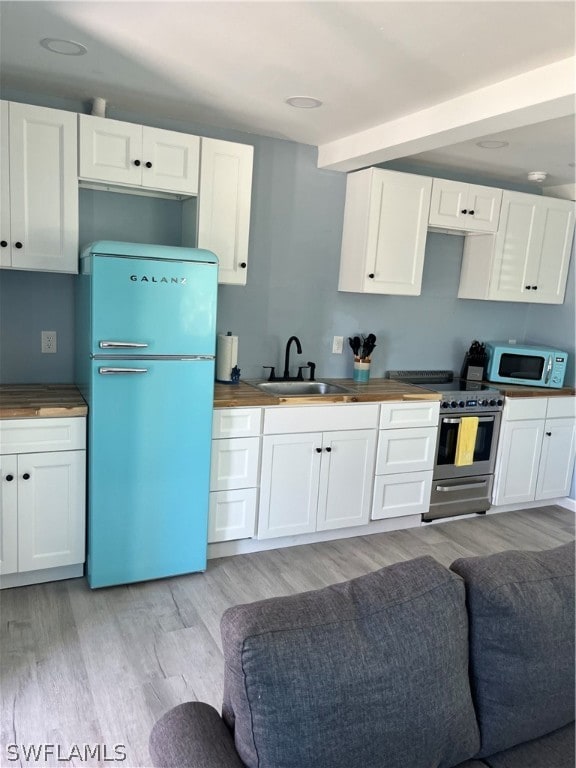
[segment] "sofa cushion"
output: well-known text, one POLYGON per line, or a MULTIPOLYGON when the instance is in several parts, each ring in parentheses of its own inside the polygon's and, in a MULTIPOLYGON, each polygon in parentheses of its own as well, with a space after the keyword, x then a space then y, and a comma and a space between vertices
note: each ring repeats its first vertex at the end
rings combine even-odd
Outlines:
POLYGON ((508 551, 490 556, 456 560, 450 567, 465 579, 470 623, 470 655, 472 688, 481 734, 481 749, 478 756, 483 757, 501 751, 551 732, 574 720, 574 543, 541 552, 508 551))
POLYGON ((492 768, 574 768, 575 762, 575 731, 574 722, 565 727, 532 741, 526 742, 503 752, 484 758, 485 763, 492 768))
POLYGON ((468 634, 464 586, 460 578, 428 556, 388 567, 359 578, 316 591, 231 608, 225 612, 221 625, 225 662, 224 720, 234 728, 236 749, 248 768, 350 768, 355 765, 364 768, 447 768, 472 757, 480 745, 468 679, 468 634))

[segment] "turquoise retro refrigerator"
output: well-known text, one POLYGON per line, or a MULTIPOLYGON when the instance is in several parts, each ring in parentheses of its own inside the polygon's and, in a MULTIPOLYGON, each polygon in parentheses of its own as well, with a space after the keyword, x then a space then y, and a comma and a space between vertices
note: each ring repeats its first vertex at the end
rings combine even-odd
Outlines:
POLYGON ((87 578, 92 588, 143 581, 206 569, 207 529, 217 293, 217 258, 205 250, 102 241, 91 244, 82 254, 76 309, 77 330, 77 381, 88 403, 88 531, 87 578))

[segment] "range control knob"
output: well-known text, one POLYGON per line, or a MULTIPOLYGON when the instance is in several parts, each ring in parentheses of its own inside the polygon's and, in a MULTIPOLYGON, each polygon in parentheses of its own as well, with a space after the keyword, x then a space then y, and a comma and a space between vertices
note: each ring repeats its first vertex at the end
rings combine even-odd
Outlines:
POLYGON ((482 399, 484 400, 479 401, 479 405, 483 407, 486 407, 488 405, 488 401, 486 399, 482 399))
POLYGON ((465 403, 462 399, 458 404, 460 408, 464 408, 465 407, 465 403))
POLYGON ((456 408, 457 406, 457 402, 454 400, 450 402, 450 407, 452 408, 456 408))
POLYGON ((503 401, 502 399, 498 399, 497 402, 497 406, 501 407, 502 405, 503 407, 503 401))
POLYGON ((449 407, 449 403, 446 401, 442 401, 441 404, 441 408, 445 408, 444 409, 449 407))
POLYGON ((491 399, 489 402, 490 407, 491 406, 495 406, 496 405, 496 401, 495 399, 491 399))

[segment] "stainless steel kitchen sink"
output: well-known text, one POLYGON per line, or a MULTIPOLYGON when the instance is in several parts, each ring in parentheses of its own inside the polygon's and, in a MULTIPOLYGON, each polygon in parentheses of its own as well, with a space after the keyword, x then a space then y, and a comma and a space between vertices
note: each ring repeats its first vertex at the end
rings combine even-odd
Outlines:
POLYGON ((349 392, 346 388, 330 383, 319 381, 267 381, 259 383, 252 383, 252 385, 261 390, 272 395, 285 396, 301 396, 316 395, 343 394, 349 392))

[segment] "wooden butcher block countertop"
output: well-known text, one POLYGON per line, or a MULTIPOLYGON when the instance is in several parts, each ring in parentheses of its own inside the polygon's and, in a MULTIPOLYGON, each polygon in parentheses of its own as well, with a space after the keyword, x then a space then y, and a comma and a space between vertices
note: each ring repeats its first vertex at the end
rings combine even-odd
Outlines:
POLYGON ((494 389, 498 389, 504 396, 511 398, 541 397, 574 396, 576 391, 573 387, 566 387, 559 389, 539 387, 534 387, 522 385, 514 385, 490 384, 494 389))
POLYGON ((87 406, 76 386, 69 384, 23 384, 21 385, 0 385, 0 419, 17 418, 46 418, 87 416, 87 406))
POLYGON ((321 380, 346 388, 346 392, 321 395, 276 396, 265 393, 245 381, 241 381, 238 385, 215 383, 214 408, 314 404, 337 403, 360 403, 403 400, 407 401, 422 400, 437 401, 441 399, 440 394, 405 383, 384 378, 371 380, 363 385, 350 379, 325 379, 321 380))

